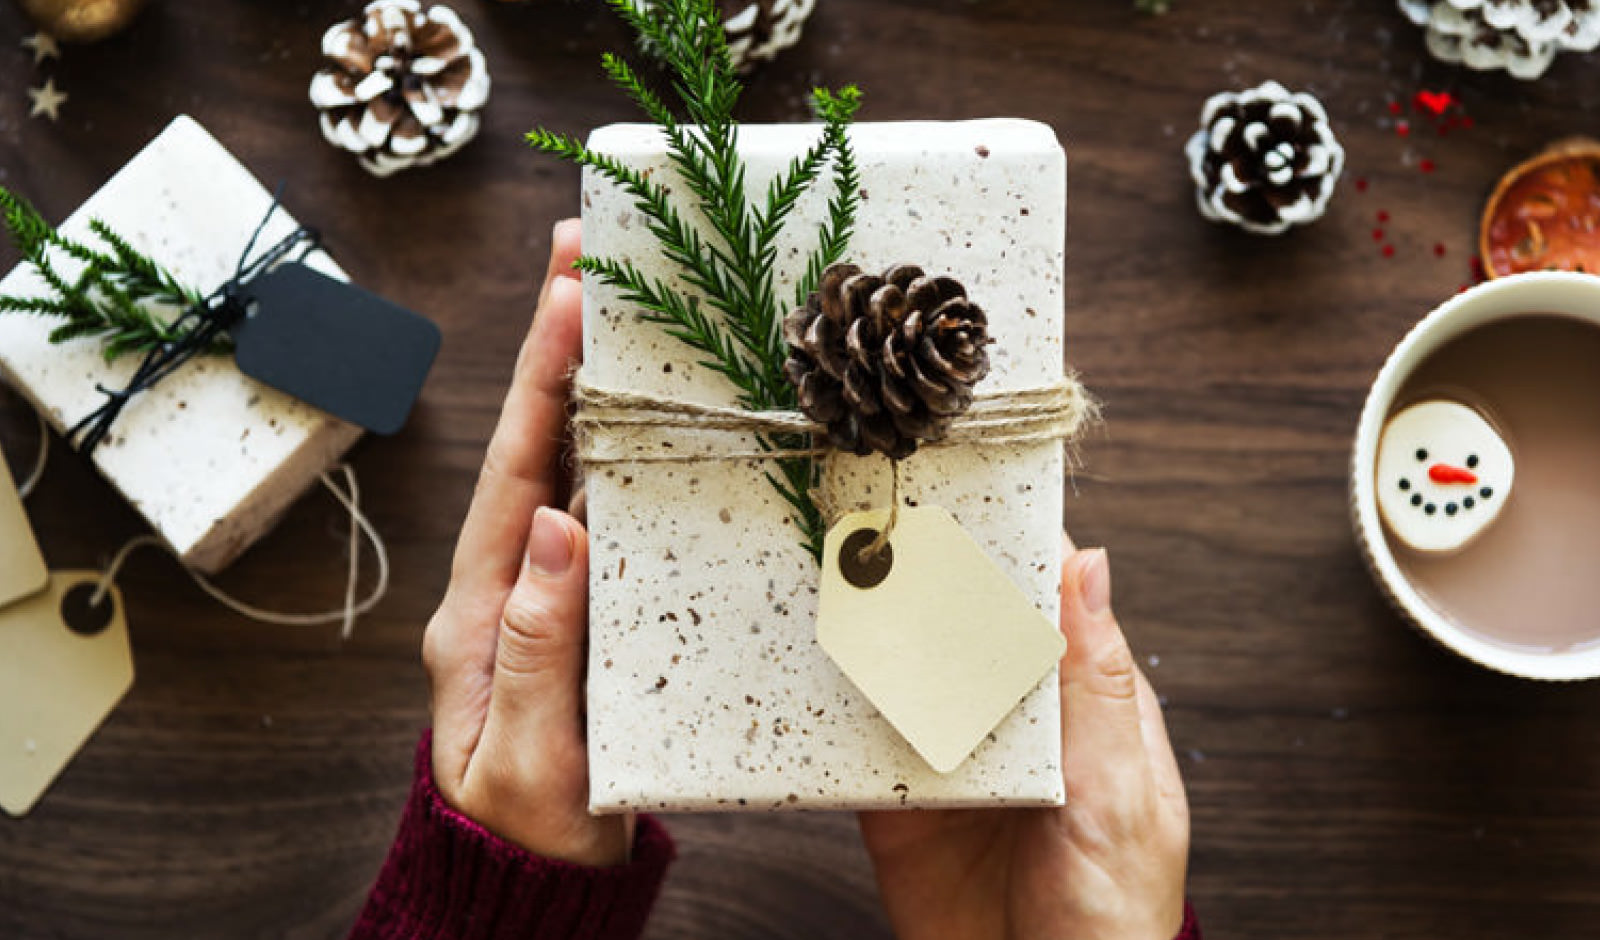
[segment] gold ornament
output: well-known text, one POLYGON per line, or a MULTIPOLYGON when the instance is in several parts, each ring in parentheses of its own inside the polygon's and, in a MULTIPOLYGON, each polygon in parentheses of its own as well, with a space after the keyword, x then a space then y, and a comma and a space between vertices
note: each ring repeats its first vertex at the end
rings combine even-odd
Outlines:
POLYGON ((18 0, 21 7, 40 29, 59 40, 70 42, 93 42, 107 37, 123 29, 146 4, 147 0, 18 0))

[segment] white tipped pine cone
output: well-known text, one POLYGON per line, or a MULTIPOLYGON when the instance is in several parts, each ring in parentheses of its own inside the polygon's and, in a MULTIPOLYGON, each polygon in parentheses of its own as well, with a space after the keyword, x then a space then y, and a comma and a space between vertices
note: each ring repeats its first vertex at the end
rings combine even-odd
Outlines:
POLYGON ((457 151, 475 136, 479 127, 479 112, 488 100, 491 82, 483 54, 476 48, 471 32, 454 11, 440 4, 424 9, 418 0, 372 0, 360 15, 332 26, 323 36, 324 67, 314 75, 309 91, 311 101, 321 111, 320 124, 325 138, 335 146, 359 155, 362 166, 376 176, 387 176, 399 170, 433 163, 457 151))
POLYGON ((1211 221, 1230 222, 1254 234, 1277 235, 1294 225, 1311 223, 1322 216, 1344 165, 1344 150, 1334 137, 1324 108, 1313 96, 1291 92, 1271 80, 1251 90, 1214 95, 1204 106, 1200 128, 1189 140, 1186 148, 1200 212, 1211 221))
MULTIPOLYGON (((817 0, 719 0, 727 41, 734 66, 740 73, 747 73, 758 65, 771 61, 781 52, 797 44, 800 40, 806 23, 815 8, 817 0)), ((650 0, 634 0, 642 10, 650 10, 650 0)))
POLYGON ((1541 77, 1561 51, 1590 52, 1600 46, 1600 0, 1397 0, 1406 17, 1426 29, 1426 44, 1431 54, 1442 61, 1479 70, 1504 70, 1521 80, 1533 80, 1541 77))

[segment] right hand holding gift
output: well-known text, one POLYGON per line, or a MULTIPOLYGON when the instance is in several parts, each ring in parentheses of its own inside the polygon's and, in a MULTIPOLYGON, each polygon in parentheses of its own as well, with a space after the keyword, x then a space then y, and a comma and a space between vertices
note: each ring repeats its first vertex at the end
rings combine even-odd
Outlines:
POLYGON ((1189 824, 1186 796, 1156 695, 1138 668, 1110 607, 1111 575, 1104 550, 1075 551, 1067 540, 1063 568, 1061 626, 1069 644, 1060 669, 1066 804, 1059 808, 1033 809, 869 812, 860 814, 860 825, 890 920, 900 940, 990 938, 1070 938, 1074 940, 1170 940, 1182 927, 1189 824))

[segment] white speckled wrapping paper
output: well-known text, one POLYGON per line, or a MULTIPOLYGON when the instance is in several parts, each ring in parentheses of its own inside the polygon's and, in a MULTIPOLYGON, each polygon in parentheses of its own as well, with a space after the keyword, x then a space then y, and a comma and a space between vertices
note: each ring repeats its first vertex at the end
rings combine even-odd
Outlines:
MULTIPOLYGON (((1060 718, 1053 671, 957 770, 945 776, 930 769, 821 651, 815 639, 817 569, 758 463, 707 462, 679 465, 606 465, 587 480, 592 556, 588 711, 592 809, 597 812, 1053 805, 1062 802, 1060 718)), ((967 122, 864 124, 852 129, 866 191, 849 257, 871 271, 905 261, 960 278, 991 319, 993 372, 978 388, 989 393, 1059 381, 1063 374, 1064 153, 1050 127, 1017 119, 967 122)), ((924 449, 903 464, 902 497, 947 508, 1052 621, 1057 617, 1064 464, 1059 443, 1000 449, 971 447, 924 449)), ((585 370, 593 384, 704 403, 733 404, 733 391, 723 378, 696 364, 697 354, 648 323, 593 278, 585 281, 585 370)), ((586 253, 631 259, 647 272, 675 280, 626 194, 589 172, 582 190, 586 253)), ((812 125, 744 126, 752 198, 819 134, 812 125)), ((890 492, 887 460, 844 457, 833 461, 826 483, 843 509, 882 507, 890 492)), ((830 194, 825 185, 801 202, 780 252, 779 297, 790 298, 830 194)), ((620 124, 595 131, 589 145, 657 175, 668 172, 661 139, 651 127, 620 124)))
MULTIPOLYGON (((361 430, 241 374, 230 358, 201 356, 153 388, 133 398, 92 458, 102 473, 190 565, 211 573, 222 568, 257 540, 312 483, 359 438, 361 430)), ((181 115, 60 226, 61 232, 93 244, 88 221, 97 217, 192 286, 208 293, 233 273, 240 253, 271 204, 271 194, 195 121, 181 115)), ((136 355, 105 364, 98 340, 82 339, 54 346, 47 341, 55 319, 0 315, 0 375, 26 398, 61 432, 105 402, 95 384, 121 389, 139 364, 136 355)), ((48 290, 32 269, 21 265, 0 281, 0 293, 37 297, 48 290)), ((258 250, 271 247, 299 224, 280 208, 257 242, 258 250)), ((306 263, 334 277, 348 279, 325 254, 317 252, 306 263)), ((64 275, 76 276, 77 265, 59 264, 64 275)))

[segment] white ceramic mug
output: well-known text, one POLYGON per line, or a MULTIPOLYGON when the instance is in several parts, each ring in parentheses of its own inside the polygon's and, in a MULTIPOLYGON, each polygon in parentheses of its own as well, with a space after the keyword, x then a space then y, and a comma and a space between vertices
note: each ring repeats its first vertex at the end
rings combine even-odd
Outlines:
POLYGON ((1565 652, 1532 652, 1497 644, 1462 629, 1444 616, 1419 593, 1395 559, 1377 508, 1375 468, 1381 433, 1395 405, 1395 397, 1417 367, 1448 342, 1476 328, 1519 315, 1546 313, 1572 316, 1600 326, 1600 277, 1569 272, 1537 272, 1488 281, 1447 301, 1418 323, 1393 351, 1374 382, 1362 412, 1355 441, 1350 484, 1356 538, 1371 572, 1396 608, 1425 633, 1450 650, 1491 669, 1530 679, 1565 681, 1600 677, 1600 647, 1587 647, 1565 652))

